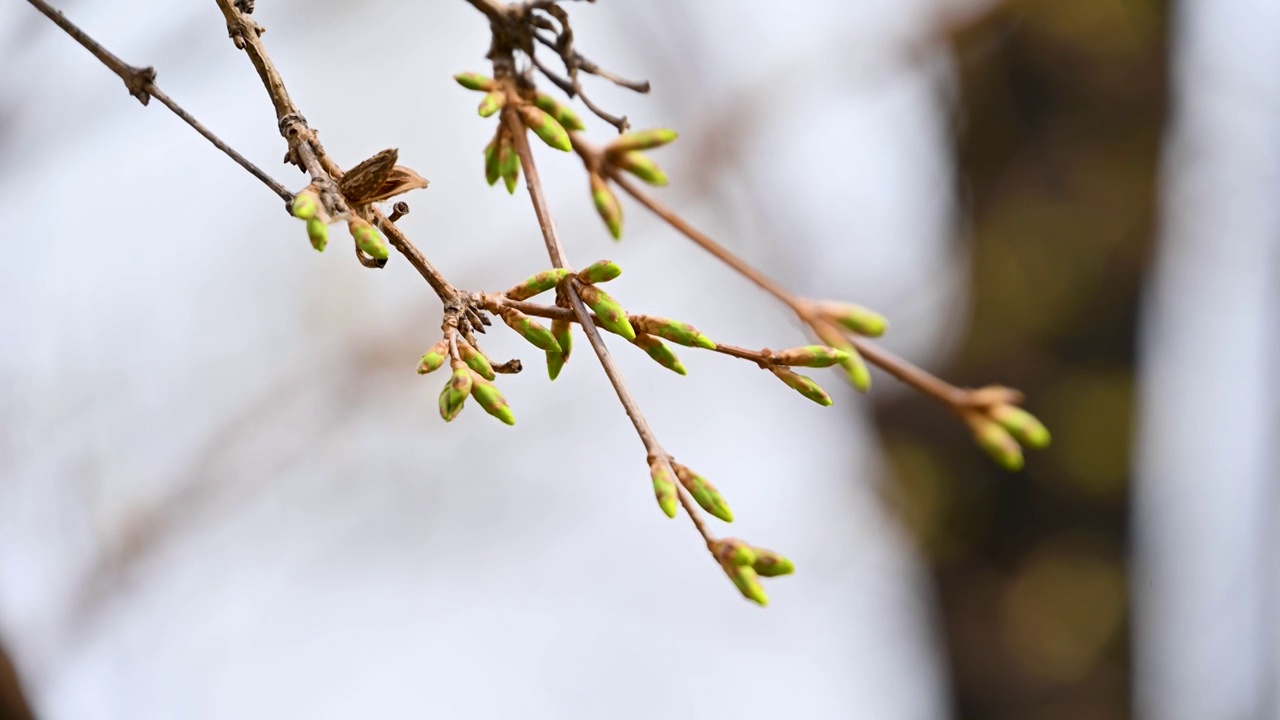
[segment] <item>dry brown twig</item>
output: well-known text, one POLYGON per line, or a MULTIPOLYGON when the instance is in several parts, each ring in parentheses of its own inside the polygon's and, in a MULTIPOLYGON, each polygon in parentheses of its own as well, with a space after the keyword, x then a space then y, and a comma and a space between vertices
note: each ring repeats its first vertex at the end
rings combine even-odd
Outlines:
POLYGON ((514 415, 494 383, 498 374, 520 371, 519 360, 493 364, 475 340, 495 316, 545 353, 551 380, 556 378, 571 354, 573 323, 582 329, 642 442, 659 507, 671 518, 682 507, 718 563, 744 596, 763 605, 768 601, 759 579, 793 572, 790 559, 734 538, 716 538, 702 515, 703 510, 729 523, 734 518, 719 491, 697 473, 676 461, 657 439, 613 361, 601 330, 623 337, 665 367, 684 375, 685 369, 667 343, 704 349, 754 363, 809 399, 828 406, 833 400, 817 383, 792 368, 840 367, 858 391, 869 389, 867 361, 942 404, 969 425, 980 445, 1005 468, 1020 469, 1023 459, 1021 446, 1044 447, 1050 439, 1042 424, 1021 408, 1022 394, 999 385, 978 389, 958 388, 893 355, 869 340, 888 329, 884 317, 854 304, 807 299, 790 292, 679 216, 641 188, 631 176, 654 185, 667 185, 667 175, 642 152, 674 141, 676 133, 662 129, 628 133, 628 120, 599 108, 583 91, 580 75, 587 73, 640 93, 649 92, 649 83, 626 80, 600 67, 577 51, 567 11, 556 0, 535 0, 507 5, 495 0, 467 0, 491 22, 493 78, 466 72, 455 77, 462 86, 486 93, 479 109, 481 116, 499 115, 495 135, 485 151, 485 175, 491 186, 501 179, 512 193, 522 172, 552 266, 501 293, 468 292, 453 287, 394 223, 410 210, 401 200, 387 216, 376 205, 428 183, 398 161, 395 149, 385 150, 345 171, 332 159, 291 98, 261 39, 263 28, 252 19, 253 0, 216 0, 233 41, 250 59, 275 108, 278 129, 288 145, 284 160, 306 172, 311 182, 295 194, 240 155, 159 90, 154 69, 132 67, 109 52, 42 0, 28 0, 114 72, 145 106, 153 96, 282 198, 292 214, 305 222, 313 248, 326 248, 330 223, 346 220, 361 265, 381 268, 389 258, 383 236, 424 278, 443 303, 442 339, 422 356, 417 372, 427 375, 448 363, 451 373, 439 400, 442 418, 453 420, 469 398, 503 422, 514 424, 514 415), (779 350, 752 350, 715 342, 690 325, 670 319, 629 313, 599 286, 622 273, 616 264, 604 259, 575 272, 566 258, 527 137, 530 129, 552 148, 577 154, 587 174, 594 203, 614 238, 621 236, 622 212, 614 186, 791 309, 822 344, 779 350), (537 89, 539 74, 621 133, 603 147, 591 144, 582 133, 583 124, 570 108, 537 89), (539 45, 554 53, 565 70, 558 74, 535 56, 539 45), (553 306, 529 301, 531 297, 554 290, 553 306), (549 329, 533 318, 551 319, 549 329))

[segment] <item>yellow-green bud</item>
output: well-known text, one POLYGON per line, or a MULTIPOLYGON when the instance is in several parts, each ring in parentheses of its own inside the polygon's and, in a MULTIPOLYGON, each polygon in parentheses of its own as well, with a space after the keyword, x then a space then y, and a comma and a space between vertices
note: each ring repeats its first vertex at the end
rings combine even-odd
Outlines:
POLYGON ((559 352, 562 350, 551 331, 528 316, 512 308, 504 307, 498 313, 506 324, 532 344, 542 350, 559 352))
POLYGON ((992 419, 1010 433, 1023 445, 1030 449, 1041 450, 1049 446, 1051 442, 1051 436, 1049 430, 1032 414, 1016 406, 1005 404, 998 404, 989 409, 988 414, 992 419))
POLYGON ((454 79, 465 88, 475 91, 492 91, 496 86, 495 82, 490 78, 484 75, 477 73, 464 72, 455 75, 454 79))
POLYGON ((678 498, 673 473, 666 461, 656 457, 650 459, 650 470, 655 496, 662 511, 670 518, 675 518, 678 506, 678 498))
POLYGON ((787 385, 815 403, 825 406, 832 406, 832 399, 826 391, 812 379, 794 372, 785 368, 775 366, 770 368, 773 374, 787 385))
POLYGON ((597 211, 605 223, 612 237, 616 240, 621 239, 622 229, 622 210, 617 198, 604 180, 594 173, 590 174, 591 195, 597 211))
POLYGON ((313 217, 306 221, 306 228, 310 243, 315 250, 322 252, 327 245, 328 239, 328 231, 326 223, 322 221, 319 217, 313 217))
POLYGON ((572 151, 572 144, 568 134, 562 125, 554 118, 543 110, 531 105, 521 105, 519 111, 525 125, 535 132, 543 142, 555 149, 567 152, 572 151))
POLYGON ((577 276, 580 281, 587 284, 596 284, 610 281, 620 276, 622 272, 621 267, 611 260, 599 260, 578 272, 577 276))
POLYGON ((673 351, 658 338, 645 334, 638 334, 632 342, 646 352, 650 357, 661 365, 681 375, 687 375, 686 370, 673 351))
POLYGON ((513 300, 522 301, 555 288, 563 279, 569 275, 569 270, 562 268, 556 268, 537 273, 506 291, 504 295, 513 300))
POLYGON ((508 425, 515 425, 514 415, 505 399, 495 386, 479 374, 473 372, 470 393, 487 413, 508 425))
POLYGON ((617 157, 629 152, 652 149, 669 143, 675 140, 678 136, 674 130, 666 129, 652 129, 627 133, 618 136, 605 147, 605 152, 611 157, 617 157))
POLYGON ((578 291, 581 298, 586 305, 592 309, 605 329, 621 336, 630 341, 636 340, 636 333, 629 320, 626 312, 612 297, 594 285, 583 285, 578 291))
POLYGON ((611 158, 615 165, 637 177, 647 183, 656 186, 666 186, 669 182, 668 176, 655 162, 640 152, 626 152, 611 158))
POLYGON ((506 94, 499 91, 487 93, 483 98, 478 107, 478 112, 481 117, 489 117, 500 110, 505 105, 506 99, 506 94))
POLYGON ((373 225, 359 217, 353 216, 348 220, 348 228, 355 241, 357 247, 366 254, 376 259, 384 260, 388 258, 388 250, 380 234, 373 225))
POLYGON ((427 351, 421 358, 420 363, 417 369, 418 374, 428 374, 442 367, 448 355, 448 344, 446 340, 440 340, 427 351))
POLYGON ((540 92, 536 94, 534 102, 536 106, 556 119, 567 131, 584 131, 585 126, 573 110, 546 94, 540 92))

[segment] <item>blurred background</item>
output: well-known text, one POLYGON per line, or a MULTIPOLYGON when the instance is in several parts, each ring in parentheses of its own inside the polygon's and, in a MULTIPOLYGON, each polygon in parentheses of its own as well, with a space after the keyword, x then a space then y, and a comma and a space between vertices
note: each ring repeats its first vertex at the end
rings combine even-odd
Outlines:
MULTIPOLYGON (((736 511, 732 533, 795 558, 798 574, 769 583, 767 612, 741 601, 684 522, 667 522, 653 506, 641 447, 585 345, 553 386, 529 347, 509 333, 490 333, 484 348, 499 360, 519 355, 530 370, 502 382, 520 423, 507 429, 473 409, 446 426, 435 411, 439 381, 412 372, 438 334, 439 304, 405 261, 366 271, 337 240, 318 255, 272 195, 158 105, 142 109, 110 73, 24 2, 0 11, 0 515, 0 718, 494 717, 1228 719, 1280 717, 1275 516, 1280 415, 1280 4, 1267 0, 865 0, 800 4, 654 1, 571 6, 579 48, 610 69, 654 82, 646 98, 594 83, 595 98, 639 127, 675 126, 682 140, 653 155, 674 177, 661 199, 798 292, 865 303, 892 319, 885 346, 963 386, 1000 382, 1023 389, 1056 441, 1012 476, 988 463, 957 420, 880 373, 866 399, 821 373, 837 405, 820 409, 744 363, 688 351, 683 379, 621 345, 615 352, 665 446, 718 485, 736 511)), ((400 224, 458 287, 496 290, 547 266, 528 199, 484 186, 481 151, 493 129, 450 75, 486 69, 487 23, 461 0, 261 0, 254 16, 293 96, 337 160, 348 166, 388 146, 432 182, 400 224)), ((612 289, 631 309, 686 319, 725 343, 778 348, 803 342, 786 312, 625 199, 626 241, 613 245, 593 211, 580 165, 536 150, 570 255, 580 265, 607 256, 627 269, 612 289)), ((265 92, 227 36, 215 2, 61 1, 57 7, 127 62, 157 67, 161 87, 217 133, 293 189, 305 182, 279 161, 283 148, 265 92)))

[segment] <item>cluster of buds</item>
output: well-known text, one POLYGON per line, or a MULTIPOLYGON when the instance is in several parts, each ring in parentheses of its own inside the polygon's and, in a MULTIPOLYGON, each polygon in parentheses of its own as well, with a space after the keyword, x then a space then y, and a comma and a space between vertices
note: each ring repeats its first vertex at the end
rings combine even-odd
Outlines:
MULTIPOLYGON (((485 93, 478 107, 480 117, 489 117, 510 106, 512 111, 519 114, 522 124, 531 130, 550 147, 567 152, 573 149, 569 132, 583 130, 585 126, 573 110, 545 93, 536 92, 528 99, 520 98, 493 79, 477 73, 458 73, 454 79, 465 88, 485 93)), ((485 181, 492 187, 500 177, 510 193, 514 193, 520 175, 520 164, 509 128, 500 122, 494 136, 484 150, 485 181)))
POLYGON ((417 370, 419 374, 428 374, 440 368, 449 360, 452 372, 439 397, 439 409, 441 416, 446 422, 451 421, 460 413, 468 397, 474 398, 487 413, 509 425, 513 425, 515 421, 514 415, 506 401, 493 382, 496 377, 492 363, 480 350, 455 334, 448 338, 440 340, 422 356, 417 370))
POLYGON ((843 352, 848 356, 838 361, 848 380, 857 391, 864 393, 870 389, 871 379, 868 366, 849 338, 849 334, 871 338, 881 337, 888 330, 888 323, 885 317, 864 307, 850 303, 825 301, 812 304, 809 324, 822 342, 843 352))
POLYGON ((657 164, 641 151, 657 148, 672 142, 677 138, 677 132, 669 129, 651 129, 621 134, 605 146, 600 160, 602 167, 588 167, 591 197, 596 208, 614 240, 621 239, 622 231, 622 211, 617 197, 609 186, 608 177, 616 170, 623 170, 652 185, 663 186, 668 184, 668 177, 657 164))
MULTIPOLYGON (((306 231, 312 247, 321 253, 327 245, 329 237, 328 226, 333 221, 320 202, 319 194, 314 186, 309 186, 294 197, 290 206, 291 213, 296 217, 306 222, 306 231)), ((348 230, 356 245, 362 252, 376 260, 385 261, 388 257, 388 250, 382 235, 372 223, 354 214, 350 214, 346 217, 348 230)))
POLYGON ((773 551, 753 546, 739 539, 727 538, 714 540, 708 543, 710 550, 726 574, 744 597, 763 606, 768 604, 768 599, 759 578, 787 575, 794 572, 794 564, 786 557, 773 551))
POLYGON ((1000 386, 990 386, 969 391, 964 407, 958 412, 972 431, 976 442, 996 463, 1007 470, 1014 472, 1021 470, 1024 465, 1023 448, 1041 451, 1050 445, 1052 436, 1044 424, 1033 415, 1019 406, 1025 400, 1019 391, 1000 386))

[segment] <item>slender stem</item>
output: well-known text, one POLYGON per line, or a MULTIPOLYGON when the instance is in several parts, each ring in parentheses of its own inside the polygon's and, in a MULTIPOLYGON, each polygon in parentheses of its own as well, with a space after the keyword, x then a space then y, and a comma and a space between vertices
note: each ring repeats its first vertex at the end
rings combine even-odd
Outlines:
MULTIPOLYGON (((571 282, 566 294, 574 312, 626 412, 648 453, 665 457, 665 453, 629 391, 599 332, 592 320, 592 316, 579 296, 576 288, 571 282)), ((556 268, 569 268, 555 224, 546 201, 538 172, 527 139, 527 130, 515 112, 504 110, 502 116, 508 127, 526 177, 526 183, 551 261, 556 268)))
POLYGON ((720 260, 733 268, 749 280, 788 306, 802 316, 807 309, 803 301, 720 244, 694 227, 674 212, 659 202, 613 166, 607 163, 605 173, 629 195, 681 233, 720 260))
MULTIPOLYGON (((228 30, 236 45, 245 51, 257 71, 275 109, 281 132, 288 142, 292 155, 308 173, 325 198, 327 206, 342 212, 348 211, 335 182, 342 177, 342 170, 330 158, 289 95, 282 78, 270 58, 260 38, 261 28, 254 20, 240 11, 231 0, 215 0, 226 18, 228 30)), ((446 305, 457 304, 459 293, 395 224, 379 210, 372 209, 371 214, 392 245, 423 277, 446 305)))
POLYGON ((210 131, 195 118, 152 83, 148 92, 194 129, 212 144, 234 160, 243 168, 266 185, 281 198, 288 202, 293 199, 294 194, 280 183, 272 178, 264 171, 245 158, 210 131))
POLYGON ((155 97, 167 108, 199 133, 213 145, 262 182, 284 200, 290 201, 294 194, 218 137, 160 89, 154 82, 156 73, 152 67, 136 68, 126 63, 94 40, 65 17, 62 13, 41 0, 29 0, 30 3, 89 51, 105 65, 122 79, 132 95, 146 106, 151 97, 155 97))
MULTIPOLYGON (((792 309, 803 322, 811 327, 822 320, 816 315, 812 301, 795 295, 696 228, 650 195, 614 166, 605 164, 605 173, 629 195, 684 235, 792 309)), ((953 385, 859 336, 846 334, 854 346, 868 361, 903 382, 953 409, 963 406, 968 391, 953 385)), ((593 150, 584 147, 583 153, 589 155, 593 150)))

